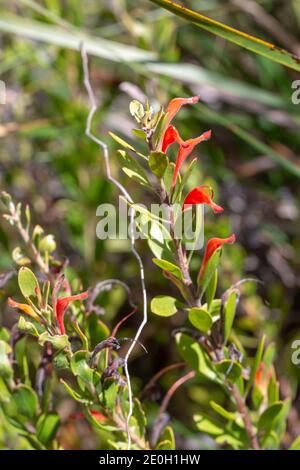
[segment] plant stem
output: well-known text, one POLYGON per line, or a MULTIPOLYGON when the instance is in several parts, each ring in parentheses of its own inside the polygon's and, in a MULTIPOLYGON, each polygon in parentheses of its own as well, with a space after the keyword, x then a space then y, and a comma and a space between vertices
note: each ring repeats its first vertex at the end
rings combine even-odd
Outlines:
POLYGON ((15 225, 21 237, 31 253, 34 260, 44 274, 49 275, 49 268, 47 264, 45 263, 30 237, 27 230, 23 227, 22 223, 17 213, 14 214, 15 225))
POLYGON ((236 403, 238 409, 242 417, 245 427, 246 432, 249 438, 250 444, 251 444, 251 448, 255 450, 259 450, 260 448, 250 417, 244 400, 241 395, 236 385, 234 385, 229 387, 230 391, 231 391, 236 403))
POLYGON ((168 405, 172 397, 178 388, 184 383, 192 378, 196 375, 195 371, 190 371, 175 382, 174 383, 170 388, 164 398, 160 407, 159 411, 158 416, 160 416, 165 412, 168 405))
MULTIPOLYGON (((145 441, 140 438, 130 430, 130 433, 132 441, 135 442, 140 449, 145 450, 149 450, 149 447, 145 441)), ((117 414, 112 417, 112 418, 117 425, 118 426, 122 429, 122 431, 126 432, 128 431, 126 422, 124 422, 117 414)))

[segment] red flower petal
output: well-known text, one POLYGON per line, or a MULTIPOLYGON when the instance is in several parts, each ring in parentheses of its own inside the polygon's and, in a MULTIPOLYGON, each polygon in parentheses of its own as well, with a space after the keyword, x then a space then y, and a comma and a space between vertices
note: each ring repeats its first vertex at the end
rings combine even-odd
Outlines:
MULTIPOLYGON (((170 101, 166 109, 166 126, 167 128, 174 117, 183 105, 188 104, 194 104, 198 102, 200 98, 199 96, 193 96, 195 97, 185 98, 175 98, 170 101)), ((168 130, 169 129, 167 129, 160 140, 160 142, 158 145, 158 151, 162 150, 162 141, 164 140, 165 134, 168 130)))
POLYGON ((88 294, 88 290, 84 292, 76 295, 60 298, 57 300, 54 308, 55 312, 55 316, 60 330, 61 334, 65 334, 64 320, 64 316, 65 312, 68 307, 69 303, 76 300, 81 300, 87 298, 88 294))
POLYGON ((183 105, 188 104, 194 104, 198 102, 200 98, 199 96, 192 96, 194 97, 186 98, 175 98, 170 101, 168 105, 166 110, 166 114, 168 114, 168 123, 172 122, 171 121, 178 112, 183 105))
POLYGON ((176 142, 180 144, 184 142, 183 141, 180 136, 177 130, 174 126, 170 125, 165 132, 163 136, 163 139, 161 148, 162 152, 166 153, 168 146, 175 142, 176 142))
POLYGON ((212 199, 213 197, 213 191, 211 187, 207 186, 199 186, 190 191, 186 197, 183 204, 183 209, 184 211, 186 205, 199 204, 206 204, 210 206, 212 208, 214 212, 218 213, 223 211, 222 207, 214 203, 212 199), (211 191, 211 197, 208 193, 207 190, 211 191))
POLYGON ((213 238, 209 240, 208 240, 204 256, 199 274, 200 278, 204 275, 205 268, 209 260, 216 250, 221 247, 225 244, 232 244, 234 243, 236 239, 235 234, 232 234, 230 237, 222 239, 223 238, 213 238))
POLYGON ((181 143, 179 151, 177 156, 176 163, 173 176, 172 184, 173 188, 176 184, 177 178, 181 167, 186 158, 190 155, 193 150, 194 150, 195 146, 204 141, 207 141, 211 136, 211 130, 205 132, 198 137, 193 139, 190 139, 181 143))

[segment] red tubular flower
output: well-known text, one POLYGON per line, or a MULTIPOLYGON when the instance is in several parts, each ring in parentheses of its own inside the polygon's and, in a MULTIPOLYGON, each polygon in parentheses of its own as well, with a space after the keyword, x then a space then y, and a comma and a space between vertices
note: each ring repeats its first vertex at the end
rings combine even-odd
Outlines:
POLYGON ((194 204, 206 204, 210 206, 213 210, 215 213, 219 213, 223 211, 222 207, 214 203, 212 199, 214 195, 212 188, 209 186, 199 186, 190 191, 186 197, 183 204, 183 210, 184 210, 186 206, 194 204), (211 192, 211 195, 208 194, 207 190, 211 192))
POLYGON ((64 320, 64 316, 65 312, 68 307, 69 303, 76 300, 82 300, 88 297, 88 291, 75 295, 61 298, 57 299, 57 300, 53 306, 55 314, 56 319, 60 330, 61 334, 65 334, 64 320))
POLYGON ((200 98, 199 96, 192 96, 194 97, 186 98, 175 98, 170 101, 166 109, 166 113, 168 116, 168 124, 171 122, 174 117, 178 112, 183 105, 188 104, 194 104, 198 102, 200 98))
POLYGON ((204 141, 207 141, 211 136, 211 130, 205 132, 197 138, 191 139, 184 141, 180 144, 180 148, 177 157, 174 171, 172 183, 172 187, 175 187, 178 175, 181 167, 183 163, 186 159, 191 153, 194 150, 195 146, 204 141))
POLYGON ((184 143, 183 142, 177 130, 174 126, 170 125, 166 130, 163 136, 162 146, 161 148, 162 152, 166 153, 168 146, 175 142, 176 142, 180 144, 184 143))
POLYGON ((222 239, 223 238, 212 238, 208 240, 204 256, 199 274, 200 279, 203 275, 207 264, 212 255, 216 252, 216 250, 223 246, 225 244, 232 244, 234 243, 236 239, 235 234, 232 234, 230 237, 222 239))

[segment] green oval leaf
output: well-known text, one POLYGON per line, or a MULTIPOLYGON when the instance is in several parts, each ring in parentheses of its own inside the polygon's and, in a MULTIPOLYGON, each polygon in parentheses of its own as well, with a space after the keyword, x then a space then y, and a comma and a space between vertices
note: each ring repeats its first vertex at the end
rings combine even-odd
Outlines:
POLYGON ((197 328, 200 332, 206 333, 210 330, 213 323, 212 317, 208 311, 202 308, 194 307, 189 310, 189 311, 188 315, 189 319, 193 326, 197 328))
POLYGON ((229 380, 234 383, 235 382, 241 377, 242 373, 242 369, 241 364, 237 362, 233 362, 229 359, 225 359, 216 364, 215 365, 217 372, 225 375, 228 379, 229 380))
POLYGON ((150 306, 152 313, 164 317, 169 317, 173 315, 177 312, 178 308, 178 303, 177 299, 170 296, 168 296, 161 295, 153 298, 150 306))
POLYGON ((32 297, 30 296, 36 297, 37 295, 37 291, 39 291, 39 284, 33 272, 27 267, 23 267, 19 270, 18 277, 18 281, 19 287, 24 297, 32 297))
POLYGON ((274 403, 263 412, 259 419, 258 424, 258 431, 268 431, 272 429, 273 423, 283 408, 284 402, 280 401, 276 402, 278 403, 274 403))
POLYGON ((216 378, 216 375, 211 362, 207 355, 201 348, 200 344, 194 339, 187 335, 179 332, 176 336, 176 342, 179 352, 181 356, 187 363, 192 369, 199 373, 203 376, 213 380, 216 378))
POLYGON ((12 416, 17 416, 21 415, 31 420, 34 418, 37 412, 38 403, 38 399, 36 394, 33 389, 28 386, 24 384, 19 384, 12 394, 9 404, 7 406, 8 413, 12 416))
POLYGON ((227 299, 224 304, 224 308, 223 312, 224 316, 224 343, 226 344, 229 338, 231 331, 235 315, 237 305, 238 301, 238 293, 234 290, 229 293, 229 294, 227 299))
POLYGON ((39 441, 46 445, 53 440, 55 436, 60 424, 60 420, 59 416, 55 413, 50 413, 46 415, 44 414, 39 417, 37 424, 37 437, 39 441))
POLYGON ((42 346, 47 342, 50 342, 56 350, 57 349, 63 349, 67 347, 69 348, 70 346, 69 340, 67 335, 51 335, 47 332, 43 332, 39 337, 38 343, 42 346))
POLYGON ((183 280, 183 276, 181 271, 179 267, 168 261, 161 259, 160 259, 155 258, 151 260, 164 271, 166 271, 170 273, 177 278, 181 280, 183 280))
POLYGON ((201 290, 201 294, 203 295, 206 290, 207 289, 212 278, 218 266, 220 259, 222 248, 218 248, 210 258, 206 264, 204 272, 202 276, 198 276, 197 282, 201 290))
POLYGON ((10 350, 10 346, 5 342, 1 340, 0 341, 0 376, 5 378, 8 379, 12 377, 13 376, 13 372, 12 367, 8 358, 8 353, 10 350))
POLYGON ((158 178, 162 178, 164 175, 168 166, 168 158, 166 154, 162 152, 151 152, 149 158, 149 162, 148 160, 149 167, 153 174, 155 174, 158 178))
POLYGON ((151 188, 150 183, 144 170, 137 160, 130 155, 124 150, 118 150, 118 154, 122 160, 121 167, 123 171, 127 176, 140 184, 145 187, 151 188))
POLYGON ((80 377, 80 378, 85 384, 90 385, 93 383, 93 379, 94 371, 89 367, 88 362, 89 358, 89 354, 84 351, 76 351, 78 352, 74 353, 71 359, 70 366, 71 364, 71 369, 74 375, 80 377))

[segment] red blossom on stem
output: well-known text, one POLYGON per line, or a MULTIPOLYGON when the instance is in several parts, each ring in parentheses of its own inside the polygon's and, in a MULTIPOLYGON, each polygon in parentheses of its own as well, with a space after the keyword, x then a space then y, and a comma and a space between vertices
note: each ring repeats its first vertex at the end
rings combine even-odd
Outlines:
POLYGON ((176 115, 183 105, 188 104, 194 104, 198 102, 200 98, 199 96, 192 96, 194 97, 184 98, 175 98, 170 101, 166 109, 166 113, 168 116, 168 124, 171 122, 175 115, 176 115))
POLYGON ((213 210, 215 213, 219 213, 223 211, 223 208, 215 203, 214 203, 213 199, 214 195, 213 189, 209 186, 199 186, 190 191, 187 195, 184 201, 183 206, 183 211, 186 207, 187 206, 197 204, 206 204, 210 206, 213 210), (208 190, 210 193, 212 194, 208 194, 208 190))
POLYGON ((175 142, 181 144, 184 142, 181 138, 177 130, 174 126, 170 125, 166 130, 163 136, 162 146, 161 150, 165 153, 170 145, 175 142))
POLYGON ((55 305, 53 305, 56 320, 59 327, 60 331, 61 334, 65 334, 64 320, 64 316, 65 312, 68 307, 70 302, 77 300, 82 300, 88 297, 88 291, 86 291, 79 294, 71 296, 60 298, 55 301, 55 305))
POLYGON ((207 141, 211 136, 211 130, 205 132, 198 137, 184 141, 180 144, 180 148, 177 157, 173 176, 172 183, 172 187, 175 187, 177 179, 180 169, 182 165, 186 159, 192 152, 194 150, 195 146, 202 142, 207 141))
POLYGON ((209 260, 216 251, 217 250, 225 244, 232 244, 234 243, 236 239, 235 234, 232 234, 230 237, 222 239, 223 238, 212 238, 208 240, 204 256, 199 274, 200 279, 203 276, 206 266, 209 260))

